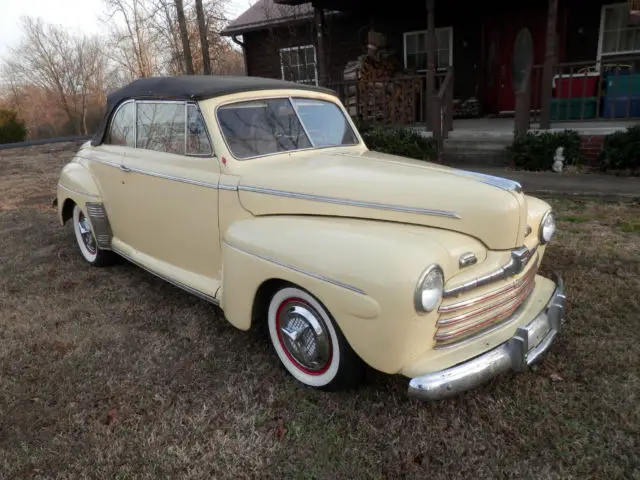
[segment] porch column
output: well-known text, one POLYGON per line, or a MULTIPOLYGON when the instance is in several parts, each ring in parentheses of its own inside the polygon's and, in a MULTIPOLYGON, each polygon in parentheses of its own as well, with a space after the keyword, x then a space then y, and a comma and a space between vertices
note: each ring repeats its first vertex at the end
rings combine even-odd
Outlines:
POLYGON ((554 68, 556 63, 556 58, 557 44, 556 46, 557 32, 558 0, 549 0, 549 5, 547 22, 546 43, 545 59, 543 72, 542 99, 540 125, 540 129, 549 129, 551 117, 551 104, 552 100, 554 68))
POLYGON ((434 124, 434 114, 435 86, 435 35, 435 22, 434 18, 435 6, 435 0, 426 0, 427 14, 427 30, 426 41, 427 63, 426 86, 426 118, 427 128, 433 130, 434 124))
POLYGON ((320 85, 326 85, 328 79, 327 62, 325 48, 325 21, 324 10, 319 7, 314 7, 314 13, 316 30, 317 40, 317 56, 318 80, 320 85))

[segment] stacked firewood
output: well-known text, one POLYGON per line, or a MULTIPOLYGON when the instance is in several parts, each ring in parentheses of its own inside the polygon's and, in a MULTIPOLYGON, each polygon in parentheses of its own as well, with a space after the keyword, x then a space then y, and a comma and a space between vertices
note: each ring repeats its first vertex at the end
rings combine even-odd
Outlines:
POLYGON ((474 118, 480 116, 480 106, 478 101, 476 97, 472 97, 463 101, 459 100, 454 100, 454 118, 474 118))
POLYGON ((387 51, 381 51, 374 55, 362 55, 356 60, 348 63, 344 71, 344 79, 347 83, 344 102, 350 114, 366 122, 403 124, 412 123, 416 114, 415 109, 420 99, 421 85, 421 80, 417 78, 401 78, 394 76, 399 69, 393 52, 387 51))

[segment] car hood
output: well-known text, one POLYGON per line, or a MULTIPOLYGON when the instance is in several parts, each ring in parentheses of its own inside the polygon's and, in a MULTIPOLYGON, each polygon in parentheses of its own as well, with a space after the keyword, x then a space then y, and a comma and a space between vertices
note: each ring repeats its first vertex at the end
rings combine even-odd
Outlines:
POLYGON ((519 247, 523 243, 527 217, 526 199, 517 183, 509 180, 446 167, 431 163, 368 151, 357 154, 325 151, 321 152, 309 152, 252 160, 250 168, 245 164, 238 187, 241 204, 254 215, 315 215, 348 217, 422 225, 465 233, 482 241, 489 249, 504 250, 519 247))

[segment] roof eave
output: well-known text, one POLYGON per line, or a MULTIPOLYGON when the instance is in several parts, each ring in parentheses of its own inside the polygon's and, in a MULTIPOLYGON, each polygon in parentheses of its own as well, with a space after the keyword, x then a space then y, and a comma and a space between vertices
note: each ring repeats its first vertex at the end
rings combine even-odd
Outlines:
MULTIPOLYGON (((220 32, 220 35, 225 36, 234 36, 255 31, 271 28, 298 24, 299 23, 304 23, 314 19, 313 13, 304 15, 292 16, 280 18, 276 20, 270 20, 248 24, 240 25, 236 27, 231 26, 227 27, 220 32)), ((339 14, 341 12, 335 11, 327 11, 325 14, 326 16, 339 14)))
POLYGON ((237 27, 228 27, 222 30, 220 34, 224 36, 230 36, 237 35, 263 29, 282 26, 291 25, 298 23, 303 23, 314 18, 308 14, 307 16, 291 17, 282 18, 275 21, 272 20, 268 21, 258 22, 250 24, 241 25, 237 27))

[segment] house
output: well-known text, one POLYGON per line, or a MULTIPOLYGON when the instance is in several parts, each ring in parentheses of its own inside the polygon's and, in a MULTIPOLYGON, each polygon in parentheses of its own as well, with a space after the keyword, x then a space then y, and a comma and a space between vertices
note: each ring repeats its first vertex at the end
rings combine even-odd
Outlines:
POLYGON ((617 3, 613 0, 532 0, 483 2, 464 0, 399 0, 394 2, 370 0, 258 0, 255 4, 227 26, 223 33, 242 45, 248 74, 325 85, 336 89, 353 115, 411 123, 425 122, 433 128, 448 130, 453 115, 516 115, 516 124, 526 129, 537 118, 542 128, 548 128, 553 120, 627 119, 640 117, 640 72, 640 45, 640 0, 617 3))

